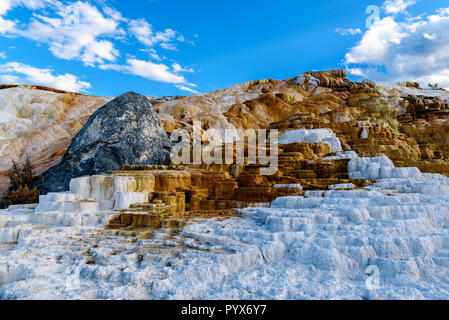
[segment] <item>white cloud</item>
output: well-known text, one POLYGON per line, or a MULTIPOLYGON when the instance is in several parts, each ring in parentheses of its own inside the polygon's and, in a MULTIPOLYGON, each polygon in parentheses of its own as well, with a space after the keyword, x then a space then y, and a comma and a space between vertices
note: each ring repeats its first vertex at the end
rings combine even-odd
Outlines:
POLYGON ((15 27, 19 21, 8 20, 3 17, 9 11, 15 7, 20 6, 30 9, 34 10, 42 8, 50 4, 53 5, 59 4, 58 0, 0 0, 0 35, 10 35, 11 31, 12 33, 16 32, 15 27))
POLYGON ((192 73, 195 71, 191 68, 184 68, 180 65, 177 63, 173 63, 172 66, 173 71, 176 73, 183 72, 187 72, 192 73))
MULTIPOLYGON (((186 88, 193 87, 179 72, 193 72, 193 69, 183 68, 180 64, 175 64, 170 67, 160 62, 169 58, 159 55, 154 48, 156 45, 167 50, 178 50, 175 44, 184 42, 194 44, 180 33, 170 28, 160 31, 155 30, 145 19, 134 20, 124 17, 122 13, 108 6, 101 0, 99 6, 90 1, 43 0, 0 0, 0 36, 15 37, 24 37, 35 41, 38 45, 47 44, 51 53, 59 59, 83 61, 84 65, 119 71, 143 77, 150 80, 187 86, 186 88), (141 60, 126 52, 120 53, 116 46, 118 41, 127 44, 130 37, 134 37, 146 48, 142 49, 134 49, 134 52, 145 50, 154 62, 141 60), (18 6, 33 10, 31 18, 21 18, 21 22, 8 20, 6 16, 11 9, 18 6), (120 56, 126 57, 126 64, 116 62, 120 56)), ((27 74, 26 79, 22 79, 23 75, 2 75, 3 79, 22 81, 25 80, 29 82, 32 77, 27 74)), ((87 83, 78 82, 76 78, 67 80, 65 85, 80 88, 87 83)), ((34 78, 42 83, 43 75, 51 75, 50 70, 42 69, 41 77, 34 78)))
POLYGON ((150 24, 146 21, 143 19, 139 19, 141 20, 132 20, 129 24, 129 29, 132 34, 142 43, 148 46, 152 46, 153 42, 149 39, 152 37, 152 28, 150 24))
POLYGON ((184 85, 175 85, 178 89, 192 93, 196 94, 200 93, 198 91, 192 88, 188 87, 184 85))
POLYGON ((161 43, 160 46, 164 49, 172 51, 178 51, 178 50, 175 44, 167 42, 163 42, 165 43, 161 43))
POLYGON ((106 70, 110 70, 121 71, 129 73, 135 75, 140 76, 147 79, 161 82, 178 84, 182 83, 186 83, 186 79, 182 76, 169 71, 169 67, 161 63, 154 63, 149 61, 145 61, 136 59, 127 59, 127 65, 106 65, 100 66, 101 69, 106 70))
POLYGON ((6 59, 7 57, 6 53, 4 52, 0 52, 0 59, 6 59))
POLYGON ((12 8, 13 4, 11 0, 4 0, 0 1, 0 16, 4 15, 8 11, 12 8))
POLYGON ((52 17, 34 14, 34 18, 25 30, 16 31, 16 34, 40 42, 48 43, 50 47, 50 51, 58 58, 69 60, 76 59, 80 60, 87 65, 93 65, 96 63, 104 63, 105 60, 113 62, 119 55, 112 42, 102 38, 114 36, 121 31, 118 27, 119 23, 113 19, 106 17, 94 6, 88 3, 79 1, 67 6, 59 4, 54 17, 52 17))
POLYGON ((15 84, 28 84, 41 85, 63 90, 77 92, 84 91, 92 86, 87 82, 81 81, 75 76, 71 74, 57 75, 52 74, 52 70, 35 68, 25 64, 14 62, 10 62, 6 64, 0 65, 1 82, 7 82, 15 84))
POLYGON ((182 90, 196 93, 198 92, 191 88, 197 86, 188 82, 183 76, 178 74, 178 72, 193 72, 193 69, 183 69, 180 65, 175 63, 172 67, 173 69, 173 73, 167 65, 160 63, 154 63, 150 61, 146 61, 135 59, 128 59, 126 65, 108 64, 110 65, 101 65, 100 68, 104 70, 112 70, 126 73, 142 77, 146 79, 161 82, 175 84, 176 87, 182 90))
MULTIPOLYGON (((151 25, 147 21, 143 19, 137 20, 131 20, 129 24, 129 30, 137 39, 141 43, 148 47, 151 47, 158 44, 163 48, 173 50, 177 47, 171 42, 176 39, 177 33, 175 30, 168 28, 163 31, 159 31, 154 33, 151 25)), ((178 36, 178 41, 180 41, 179 39, 183 39, 178 36)))
POLYGON ((355 29, 351 28, 348 29, 338 28, 337 27, 336 32, 343 36, 351 35, 355 35, 363 33, 362 32, 360 28, 355 29))
POLYGON ((418 1, 416 0, 388 0, 384 2, 383 6, 382 6, 386 13, 389 14, 393 14, 404 13, 408 7, 413 5, 418 1))
POLYGON ((176 31, 170 28, 165 29, 164 31, 160 31, 154 32, 152 25, 142 18, 138 20, 131 20, 129 23, 129 31, 137 40, 143 44, 148 47, 152 47, 158 45, 163 48, 167 50, 177 50, 176 44, 173 42, 177 41, 183 43, 188 43, 194 45, 195 43, 187 38, 183 35, 176 31))
POLYGON ((122 13, 118 11, 113 8, 106 6, 103 7, 103 12, 108 16, 115 20, 116 21, 124 22, 128 22, 128 19, 124 17, 123 17, 122 13))
POLYGON ((15 22, 8 20, 7 20, 0 16, 0 35, 6 34, 14 28, 15 24, 15 22))
POLYGON ((11 0, 1 0, 0 3, 0 35, 1 35, 5 34, 11 30, 12 30, 16 23, 14 21, 6 20, 3 16, 12 8, 12 4, 11 0))
POLYGON ((162 61, 163 57, 162 59, 157 53, 156 50, 152 49, 149 49, 149 53, 152 58, 157 61, 162 61))
POLYGON ((3 84, 11 84, 9 85, 20 84, 21 82, 21 81, 20 77, 11 75, 0 75, 0 83, 3 84))
POLYGON ((195 45, 195 42, 186 38, 184 35, 180 34, 176 39, 180 42, 184 42, 188 43, 192 45, 195 45))
POLYGON ((34 10, 42 8, 50 4, 55 5, 59 4, 59 1, 55 0, 1 0, 0 3, 0 16, 5 14, 6 12, 15 7, 19 6, 26 7, 26 8, 34 10))
POLYGON ((392 82, 410 80, 417 81, 425 86, 429 83, 439 83, 441 87, 449 88, 449 9, 440 9, 435 14, 421 17, 417 19, 406 19, 402 21, 396 21, 394 17, 387 17, 374 23, 373 27, 364 34, 362 40, 345 55, 345 62, 349 71, 356 75, 369 77, 375 80, 392 82))
POLYGON ((349 53, 346 54, 346 63, 381 63, 385 61, 393 44, 400 44, 402 39, 408 37, 409 34, 402 28, 400 24, 395 21, 393 17, 387 17, 383 19, 375 21, 373 27, 367 30, 359 44, 351 49, 349 53))
POLYGON ((42 8, 48 5, 59 5, 60 3, 59 1, 55 0, 13 0, 13 4, 23 6, 25 7, 34 10, 42 8))

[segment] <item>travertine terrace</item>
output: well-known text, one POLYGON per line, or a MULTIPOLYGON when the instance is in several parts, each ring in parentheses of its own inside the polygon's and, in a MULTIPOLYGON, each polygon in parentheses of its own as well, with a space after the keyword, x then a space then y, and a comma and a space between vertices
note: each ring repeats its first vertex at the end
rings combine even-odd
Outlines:
MULTIPOLYGON (((352 150, 366 156, 387 155, 397 166, 415 166, 426 172, 448 174, 449 166, 448 162, 449 154, 448 105, 449 93, 443 90, 420 89, 418 83, 377 84, 370 81, 354 82, 348 80, 343 69, 323 72, 309 72, 287 80, 259 80, 236 85, 226 89, 187 97, 150 98, 168 133, 178 128, 190 130, 195 120, 202 121, 205 131, 209 128, 225 129, 230 126, 243 129, 276 128, 281 130, 330 128, 341 141, 344 150, 352 150)), ((0 90, 0 99, 9 103, 2 103, 2 112, 18 119, 0 124, 3 135, 0 141, 2 183, 0 191, 4 192, 8 186, 6 174, 13 160, 23 161, 28 153, 35 170, 35 175, 39 175, 59 161, 69 145, 72 138, 82 127, 89 116, 111 98, 91 97, 58 92, 44 91, 40 88, 13 87, 0 90)))
POLYGON ((43 194, 38 205, 13 206, 0 212, 0 246, 2 263, 0 269, 0 298, 53 298, 98 299, 130 298, 145 299, 390 299, 447 299, 449 295, 449 253, 448 103, 449 95, 445 90, 422 90, 415 82, 391 85, 349 81, 342 69, 325 72, 310 72, 286 81, 265 80, 242 84, 208 94, 153 101, 167 131, 183 128, 191 131, 195 119, 203 122, 203 147, 207 149, 207 128, 280 129, 277 173, 265 176, 260 174, 261 164, 157 166, 124 166, 117 172, 73 179, 67 192, 43 194), (377 267, 381 279, 373 286, 367 286, 367 271, 377 267))

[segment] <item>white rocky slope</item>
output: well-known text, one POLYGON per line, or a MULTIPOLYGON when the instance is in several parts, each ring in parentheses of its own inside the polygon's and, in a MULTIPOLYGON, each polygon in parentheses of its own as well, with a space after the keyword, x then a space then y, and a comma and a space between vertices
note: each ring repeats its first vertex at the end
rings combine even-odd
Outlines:
MULTIPOLYGON (((366 189, 352 190, 309 191, 302 197, 288 197, 275 199, 270 208, 252 208, 242 210, 242 216, 223 221, 205 220, 190 224, 177 233, 167 227, 155 231, 150 239, 140 239, 112 231, 100 231, 106 220, 114 215, 114 211, 88 210, 84 208, 81 213, 35 210, 31 207, 14 207, 0 212, 0 292, 1 299, 285 299, 449 299, 449 178, 440 175, 424 174, 414 168, 396 168, 386 157, 372 158, 359 158, 351 152, 339 156, 351 158, 348 168, 350 176, 378 180, 366 189)), ((61 194, 52 200, 63 199, 68 194, 61 194)))
POLYGON ((68 93, 53 92, 52 89, 40 90, 27 87, 15 87, 0 90, 0 197, 4 196, 9 186, 8 172, 12 165, 12 160, 22 164, 28 156, 33 167, 33 174, 39 175, 58 163, 76 133, 83 127, 90 115, 107 102, 111 98, 87 96, 68 93))

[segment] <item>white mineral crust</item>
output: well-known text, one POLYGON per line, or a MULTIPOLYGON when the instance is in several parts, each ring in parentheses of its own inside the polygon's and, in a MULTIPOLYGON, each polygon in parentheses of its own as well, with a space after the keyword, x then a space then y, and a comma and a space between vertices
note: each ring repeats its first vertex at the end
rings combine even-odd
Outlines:
MULTIPOLYGON (((113 210, 102 210, 102 206, 118 199, 125 205, 146 199, 134 194, 132 178, 103 182, 113 189, 96 186, 95 178, 72 181, 70 193, 50 194, 41 198, 41 204, 35 209, 31 206, 16 206, 0 212, 0 298, 5 299, 449 299, 449 178, 435 174, 425 174, 414 168, 396 168, 387 157, 359 158, 351 152, 348 170, 352 178, 376 180, 371 186, 362 189, 306 191, 304 196, 278 198, 267 208, 250 208, 241 210, 242 216, 220 221, 212 219, 194 222, 174 233, 166 228, 155 231, 150 239, 139 239, 124 232, 100 231, 108 220, 118 214, 113 210), (122 201, 121 192, 130 192, 122 201), (379 270, 374 275, 368 270, 379 270)), ((331 137, 327 133, 317 130, 312 133, 292 133, 284 138, 289 141, 301 140, 318 142, 331 137)), ((337 186, 331 189, 345 189, 353 186, 337 186)))

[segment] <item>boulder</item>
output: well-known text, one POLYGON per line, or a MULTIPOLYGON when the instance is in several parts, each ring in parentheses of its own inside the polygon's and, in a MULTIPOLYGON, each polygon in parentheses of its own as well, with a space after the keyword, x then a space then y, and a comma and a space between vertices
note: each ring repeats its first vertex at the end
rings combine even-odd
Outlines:
POLYGON ((98 110, 91 116, 86 124, 74 138, 69 148, 63 157, 60 163, 50 169, 39 178, 38 187, 41 193, 65 191, 69 189, 70 180, 77 177, 88 175, 106 174, 119 170, 122 165, 155 165, 168 164, 170 160, 170 151, 171 145, 160 119, 153 106, 146 97, 132 92, 128 92, 110 102, 98 110))

